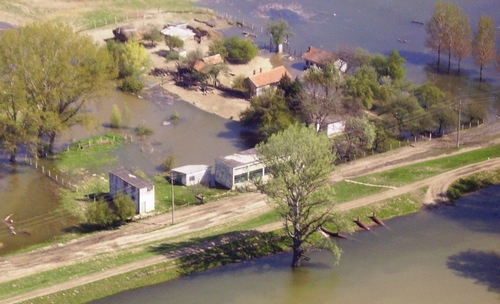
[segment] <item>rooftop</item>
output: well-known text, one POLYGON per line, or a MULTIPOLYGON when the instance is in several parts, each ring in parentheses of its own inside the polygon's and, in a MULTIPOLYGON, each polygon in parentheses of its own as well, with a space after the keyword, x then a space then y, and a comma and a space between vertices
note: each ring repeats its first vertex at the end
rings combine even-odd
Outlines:
POLYGON ((302 55, 302 58, 320 65, 324 65, 330 62, 333 62, 339 59, 339 57, 332 53, 310 46, 307 52, 302 55))
POLYGON ((172 171, 179 173, 186 174, 190 174, 198 172, 203 171, 209 170, 211 167, 207 165, 188 165, 184 166, 172 169, 172 171))
POLYGON ((118 177, 126 182, 131 185, 139 189, 145 188, 149 188, 154 186, 154 184, 146 180, 139 176, 138 176, 128 169, 122 167, 122 168, 117 169, 109 172, 112 174, 118 177))
POLYGON ((245 150, 234 154, 222 157, 219 157, 216 159, 230 167, 234 168, 242 166, 251 164, 259 161, 259 160, 257 156, 255 148, 245 150))
POLYGON ((278 83, 284 75, 289 75, 287 76, 291 77, 290 73, 288 72, 284 66, 279 66, 269 71, 250 76, 249 79, 254 85, 258 88, 275 83, 278 83))

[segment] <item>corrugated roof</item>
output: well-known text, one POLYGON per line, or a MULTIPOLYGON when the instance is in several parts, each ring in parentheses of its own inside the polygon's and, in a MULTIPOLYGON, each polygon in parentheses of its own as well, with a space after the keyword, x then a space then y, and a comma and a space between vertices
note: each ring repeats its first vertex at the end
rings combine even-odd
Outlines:
POLYGON ((324 65, 330 62, 333 62, 339 59, 339 57, 332 53, 310 46, 307 52, 302 55, 303 60, 307 60, 320 65, 324 65))
POLYGON ((251 164, 259 161, 258 157, 257 156, 255 148, 245 150, 234 154, 222 157, 219 157, 216 159, 223 163, 232 168, 234 168, 242 166, 251 164))
POLYGON ((154 184, 142 178, 142 177, 138 176, 128 169, 124 168, 120 168, 109 172, 112 174, 116 176, 133 186, 140 189, 145 188, 152 187, 155 185, 154 184))
POLYGON ((172 171, 179 173, 186 174, 191 174, 196 173, 201 171, 205 171, 211 168, 210 166, 206 165, 187 165, 185 166, 184 166, 172 169, 172 171))
POLYGON ((269 71, 260 73, 249 77, 249 80, 258 88, 275 83, 278 83, 283 76, 286 75, 291 76, 284 66, 279 66, 269 71))
POLYGON ((168 36, 176 36, 180 38, 180 39, 184 41, 195 36, 194 32, 188 29, 183 29, 183 28, 168 26, 170 27, 164 28, 161 32, 162 34, 168 36))

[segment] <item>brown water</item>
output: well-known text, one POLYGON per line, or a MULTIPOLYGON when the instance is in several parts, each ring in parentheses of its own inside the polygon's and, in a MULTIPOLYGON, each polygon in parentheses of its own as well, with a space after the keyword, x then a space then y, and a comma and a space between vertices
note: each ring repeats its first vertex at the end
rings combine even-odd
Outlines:
POLYGON ((222 267, 161 284, 121 293, 94 303, 219 303, 286 303, 290 304, 311 303, 427 303, 500 303, 500 186, 489 188, 474 196, 459 200, 454 207, 441 207, 386 221, 388 228, 376 227, 370 232, 359 232, 353 235, 351 240, 340 240, 343 255, 339 266, 332 266, 330 254, 316 251, 301 269, 295 270, 290 269, 291 254, 287 253, 242 263, 222 267))
MULTIPOLYGON (((88 130, 81 127, 76 127, 62 134, 57 140, 56 149, 62 149, 73 141, 104 133, 110 132, 108 125, 114 103, 122 110, 126 104, 132 114, 130 129, 123 132, 133 137, 133 141, 125 144, 115 152, 120 164, 134 170, 141 170, 150 175, 160 172, 160 165, 167 155, 172 154, 176 156, 178 166, 190 164, 202 164, 213 165, 214 158, 242 150, 248 147, 240 137, 240 124, 200 110, 192 105, 172 96, 154 96, 155 102, 120 92, 114 91, 103 101, 88 108, 95 114, 99 122, 96 128, 88 130), (133 128, 142 122, 154 130, 153 136, 142 140, 136 137, 133 128), (162 125, 175 111, 180 115, 179 123, 166 126, 162 125)), ((22 164, 13 167, 7 162, 8 156, 4 155, 0 160, 0 219, 12 213, 17 235, 11 234, 6 226, 0 222, 0 242, 3 246, 0 250, 1 255, 31 245, 48 241, 63 233, 64 229, 76 223, 75 219, 66 212, 61 210, 57 193, 58 185, 33 168, 22 164), (19 233, 26 230, 30 235, 19 233)), ((92 173, 106 173, 112 167, 103 167, 92 173)), ((51 164, 43 164, 48 168, 51 164)), ((19 155, 21 160, 25 156, 19 155)))

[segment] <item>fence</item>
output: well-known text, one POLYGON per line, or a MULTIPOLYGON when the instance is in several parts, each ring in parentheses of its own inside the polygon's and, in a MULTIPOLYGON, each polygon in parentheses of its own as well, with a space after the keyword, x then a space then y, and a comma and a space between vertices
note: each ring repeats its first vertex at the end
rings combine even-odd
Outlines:
POLYGON ((70 178, 69 176, 58 171, 51 167, 45 165, 37 158, 32 158, 25 154, 24 159, 25 164, 31 166, 36 170, 40 172, 60 185, 64 187, 73 191, 78 192, 78 186, 70 182, 70 178))

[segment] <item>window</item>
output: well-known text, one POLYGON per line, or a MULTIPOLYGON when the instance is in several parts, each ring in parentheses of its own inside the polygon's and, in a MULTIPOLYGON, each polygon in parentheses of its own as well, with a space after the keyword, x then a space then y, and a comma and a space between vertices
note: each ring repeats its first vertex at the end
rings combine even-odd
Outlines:
POLYGON ((247 173, 241 173, 243 174, 235 175, 234 178, 234 183, 236 184, 246 182, 248 180, 248 176, 247 173))
POLYGON ((190 182, 194 182, 195 180, 195 176, 190 176, 189 179, 190 182))
POLYGON ((262 169, 258 169, 258 170, 251 171, 249 174, 250 181, 251 180, 257 180, 261 178, 263 173, 262 172, 263 170, 262 169))
POLYGON ((269 175, 271 173, 269 168, 267 167, 265 167, 264 170, 264 175, 269 175))

